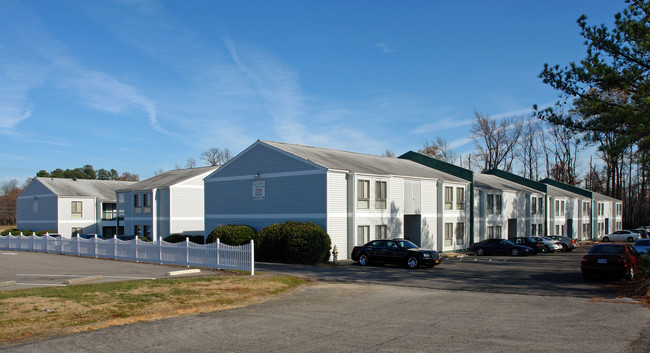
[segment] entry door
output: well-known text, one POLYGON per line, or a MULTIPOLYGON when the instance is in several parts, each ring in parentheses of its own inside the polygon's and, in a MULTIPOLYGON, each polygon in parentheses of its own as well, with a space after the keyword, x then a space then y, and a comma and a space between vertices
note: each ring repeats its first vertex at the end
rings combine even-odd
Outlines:
POLYGON ((405 239, 409 240, 419 246, 421 246, 421 215, 404 215, 404 233, 405 239))
POLYGON ((517 219, 509 219, 508 222, 508 239, 513 239, 517 237, 517 219))
POLYGON ((573 238, 573 219, 568 219, 566 225, 566 236, 570 238, 573 238))

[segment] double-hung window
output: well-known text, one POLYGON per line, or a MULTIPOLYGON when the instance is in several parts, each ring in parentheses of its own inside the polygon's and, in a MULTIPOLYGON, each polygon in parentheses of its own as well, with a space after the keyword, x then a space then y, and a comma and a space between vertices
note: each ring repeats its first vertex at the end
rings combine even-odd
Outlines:
POLYGON ((464 223, 460 222, 456 224, 456 245, 463 245, 464 243, 465 232, 464 227, 464 223))
POLYGON ((452 246, 453 244, 453 223, 445 223, 445 246, 452 246))
POLYGON ((535 197, 534 196, 531 200, 531 212, 532 214, 536 214, 537 212, 537 198, 535 197))
POLYGON ((375 230, 375 239, 388 239, 387 234, 387 225, 376 225, 375 230))
POLYGON ((142 209, 141 208, 142 206, 140 194, 134 194, 134 212, 137 213, 141 213, 142 209))
POLYGON ((451 210, 453 207, 453 187, 445 187, 445 210, 451 210))
POLYGON ((375 208, 378 209, 386 209, 387 195, 387 182, 383 181, 376 181, 375 186, 375 208))
POLYGON ((456 209, 458 210, 462 210, 464 209, 465 201, 465 189, 461 187, 460 187, 456 189, 456 209))
POLYGON ((82 218, 83 214, 82 213, 83 205, 82 201, 71 201, 71 217, 74 218, 82 218))
POLYGON ((496 195, 494 196, 495 210, 495 214, 500 215, 502 212, 502 195, 496 195))
POLYGON ((149 194, 143 194, 142 196, 144 209, 143 210, 144 213, 151 213, 151 195, 149 194))
POLYGON ((370 184, 369 180, 357 180, 357 208, 362 209, 369 209, 369 192, 370 194, 369 188, 370 184))
POLYGON ((491 214, 490 215, 494 214, 494 195, 492 194, 487 194, 486 202, 487 204, 487 214, 491 214))
POLYGON ((369 234, 370 226, 368 225, 357 226, 357 245, 362 245, 368 242, 369 240, 369 234))

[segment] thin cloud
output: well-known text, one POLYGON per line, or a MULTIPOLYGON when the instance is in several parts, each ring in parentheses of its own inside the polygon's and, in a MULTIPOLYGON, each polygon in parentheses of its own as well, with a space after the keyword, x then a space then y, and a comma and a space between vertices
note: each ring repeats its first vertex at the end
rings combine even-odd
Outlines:
POLYGON ((380 49, 382 53, 386 53, 385 54, 394 52, 394 48, 393 50, 387 43, 383 42, 380 42, 376 44, 380 49))

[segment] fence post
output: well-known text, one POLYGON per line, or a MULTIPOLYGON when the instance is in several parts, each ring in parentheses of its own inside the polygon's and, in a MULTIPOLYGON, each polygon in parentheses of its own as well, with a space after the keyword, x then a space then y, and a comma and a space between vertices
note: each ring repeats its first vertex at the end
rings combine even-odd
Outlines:
POLYGON ((45 239, 45 253, 49 253, 49 234, 47 231, 44 235, 45 239))
POLYGON ((80 255, 79 244, 79 235, 77 234, 76 238, 75 236, 76 244, 76 255, 78 256, 80 255))
POLYGON ((139 262, 138 259, 138 254, 137 250, 138 238, 137 233, 134 237, 135 245, 135 262, 139 262))
POLYGON ((220 246, 220 238, 217 238, 216 245, 217 260, 217 264, 216 269, 221 269, 220 266, 220 251, 221 253, 220 246))
POLYGON ((186 266, 189 268, 189 237, 186 237, 186 266))
POLYGON ((255 240, 251 239, 250 247, 251 247, 250 251, 251 269, 251 276, 255 275, 254 274, 254 241, 255 240))
POLYGON ((35 232, 33 232, 32 237, 32 249, 30 250, 35 251, 35 240, 36 236, 35 232))
POLYGON ((161 266, 162 264, 162 242, 163 240, 159 238, 158 240, 159 256, 159 262, 161 266))
POLYGON ((113 239, 114 247, 114 254, 113 258, 116 259, 117 259, 117 235, 114 235, 113 239))
POLYGON ((20 231, 18 237, 19 241, 18 242, 18 250, 22 250, 22 231, 20 231))
POLYGON ((93 237, 94 241, 94 257, 97 258, 97 236, 95 236, 93 237))

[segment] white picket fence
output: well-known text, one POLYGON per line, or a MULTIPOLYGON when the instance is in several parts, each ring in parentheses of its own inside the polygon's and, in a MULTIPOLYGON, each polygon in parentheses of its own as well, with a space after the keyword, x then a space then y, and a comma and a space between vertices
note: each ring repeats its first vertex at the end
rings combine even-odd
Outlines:
POLYGON ((87 239, 76 237, 70 239, 46 235, 40 236, 33 235, 27 236, 22 235, 12 236, 0 236, 0 250, 11 250, 30 251, 122 260, 129 261, 209 268, 248 271, 254 276, 254 242, 240 246, 231 246, 217 242, 203 245, 192 243, 187 238, 185 242, 175 244, 162 241, 151 243, 140 240, 136 237, 132 240, 125 241, 115 238, 107 240, 95 238, 87 239))

